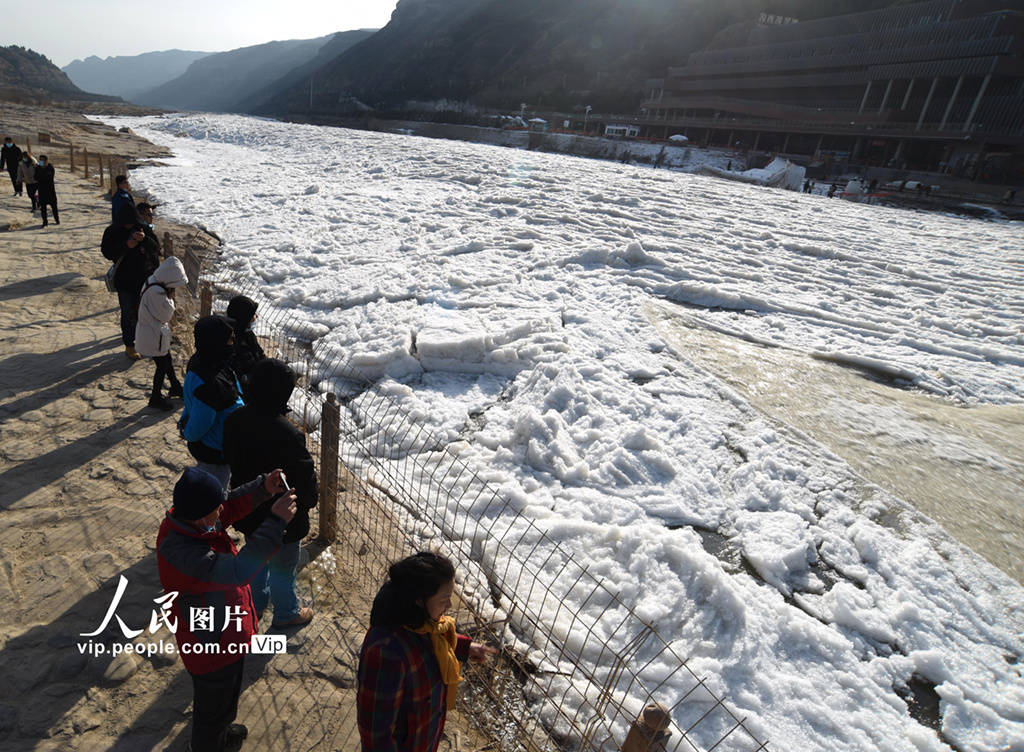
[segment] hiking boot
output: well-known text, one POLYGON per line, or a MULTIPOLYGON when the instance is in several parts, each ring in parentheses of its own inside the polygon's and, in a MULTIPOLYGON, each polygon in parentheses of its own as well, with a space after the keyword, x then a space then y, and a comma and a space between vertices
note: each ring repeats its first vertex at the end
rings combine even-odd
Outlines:
POLYGON ((302 607, 296 616, 291 619, 281 622, 276 622, 272 623, 271 628, 278 629, 304 625, 311 621, 313 617, 313 610, 309 607, 302 607))
POLYGON ((136 351, 134 347, 130 345, 125 345, 125 353, 129 358, 133 360, 137 360, 141 358, 141 355, 136 351))
POLYGON ((183 388, 181 384, 175 386, 171 386, 166 396, 171 399, 178 398, 183 398, 183 388))
POLYGON ((159 395, 153 395, 149 400, 148 405, 149 407, 159 409, 165 411, 170 411, 174 409, 174 405, 167 399, 159 395))

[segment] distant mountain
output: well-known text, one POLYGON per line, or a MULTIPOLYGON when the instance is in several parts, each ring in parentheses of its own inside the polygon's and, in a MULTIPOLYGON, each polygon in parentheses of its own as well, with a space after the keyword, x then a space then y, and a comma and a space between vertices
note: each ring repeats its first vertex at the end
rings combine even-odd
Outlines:
POLYGON ((211 54, 207 52, 187 51, 174 49, 129 56, 113 56, 102 59, 95 55, 82 60, 76 59, 62 69, 76 86, 90 91, 118 96, 128 99, 161 85, 183 74, 192 63, 211 54))
POLYGON ((30 49, 18 46, 0 47, 0 100, 28 103, 45 103, 55 101, 73 101, 94 102, 101 101, 120 102, 120 98, 87 92, 80 89, 54 64, 46 57, 30 49))
POLYGON ((263 91, 276 91, 275 86, 284 79, 282 86, 290 87, 293 83, 288 77, 289 73, 317 58, 323 48, 328 45, 332 58, 354 42, 371 35, 372 30, 334 34, 314 39, 279 41, 209 55, 191 64, 184 74, 158 87, 133 97, 135 103, 174 109, 226 112, 243 112, 259 103, 264 96, 263 91))
POLYGON ((567 109, 588 104, 599 110, 629 112, 638 105, 645 79, 663 76, 669 65, 683 65, 690 52, 705 48, 718 33, 732 24, 753 20, 763 11, 807 20, 894 5, 894 0, 619 0, 400 0, 387 26, 372 37, 352 47, 314 73, 312 110, 309 78, 272 99, 265 110, 269 114, 331 115, 345 110, 358 100, 384 110, 407 109, 409 101, 452 100, 517 110, 522 101, 533 107, 567 109))
POLYGON ((292 69, 283 76, 267 85, 246 99, 238 102, 238 111, 256 114, 265 114, 268 110, 268 102, 303 81, 308 80, 309 76, 354 45, 370 37, 379 30, 373 29, 363 29, 336 33, 320 48, 315 57, 303 64, 292 69))

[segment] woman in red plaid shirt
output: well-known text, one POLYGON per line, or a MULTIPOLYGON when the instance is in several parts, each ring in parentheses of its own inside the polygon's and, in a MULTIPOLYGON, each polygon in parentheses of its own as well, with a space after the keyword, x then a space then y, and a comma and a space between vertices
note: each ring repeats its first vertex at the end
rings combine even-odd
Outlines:
POLYGON ((358 722, 363 752, 436 752, 443 730, 447 711, 454 708, 460 673, 459 660, 483 661, 498 651, 456 633, 454 619, 444 614, 450 608, 454 585, 454 567, 447 558, 431 552, 420 552, 390 566, 388 579, 377 594, 370 615, 370 626, 362 645, 358 673, 358 722))

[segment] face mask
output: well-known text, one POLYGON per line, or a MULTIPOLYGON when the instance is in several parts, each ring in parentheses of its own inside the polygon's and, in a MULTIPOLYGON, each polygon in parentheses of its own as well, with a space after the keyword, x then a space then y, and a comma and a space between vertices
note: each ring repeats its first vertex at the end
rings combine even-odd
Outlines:
POLYGON ((154 225, 151 223, 145 223, 147 227, 149 227, 151 230, 154 229, 154 225))

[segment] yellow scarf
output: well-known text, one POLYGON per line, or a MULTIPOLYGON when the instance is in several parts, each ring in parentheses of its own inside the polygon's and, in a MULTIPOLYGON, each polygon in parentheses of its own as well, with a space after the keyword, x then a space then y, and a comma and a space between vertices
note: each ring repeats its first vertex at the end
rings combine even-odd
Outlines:
POLYGON ((455 647, 457 643, 456 627, 454 619, 449 616, 443 616, 437 621, 427 620, 421 628, 414 629, 406 627, 409 631, 419 634, 429 634, 437 661, 440 667, 443 682, 447 687, 447 709, 451 711, 455 707, 458 684, 461 680, 459 662, 455 654, 455 647))

